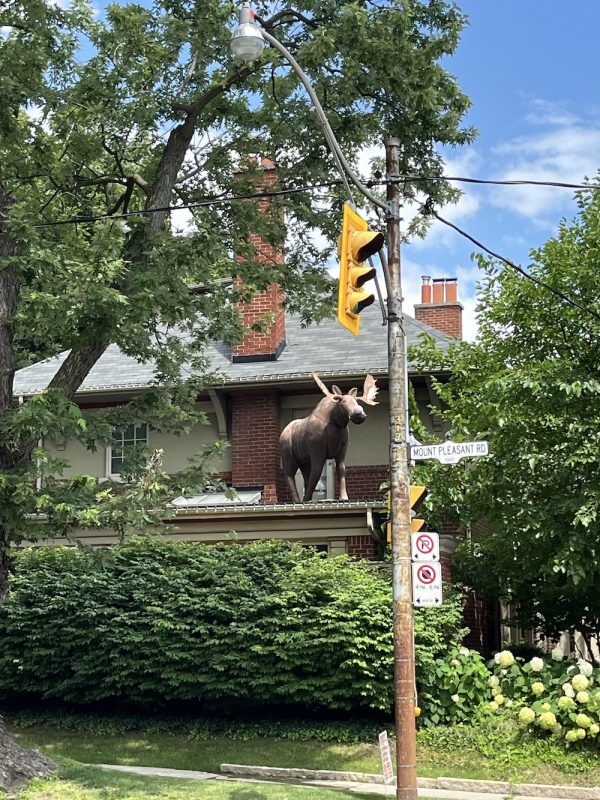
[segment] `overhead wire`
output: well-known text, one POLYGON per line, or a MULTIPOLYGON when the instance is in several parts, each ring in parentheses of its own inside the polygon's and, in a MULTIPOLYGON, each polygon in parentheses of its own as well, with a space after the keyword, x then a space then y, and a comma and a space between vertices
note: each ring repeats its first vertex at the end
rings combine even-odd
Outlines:
POLYGON ((596 312, 588 306, 580 303, 551 285, 545 282, 504 256, 493 251, 468 233, 455 224, 446 219, 436 212, 430 198, 424 203, 416 202, 422 205, 424 213, 433 217, 455 231, 492 257, 500 261, 523 277, 531 281, 555 295, 568 304, 600 320, 600 314, 596 312))
MULTIPOLYGON (((237 194, 225 194, 200 200, 196 202, 113 214, 81 216, 43 222, 35 224, 33 228, 42 228, 70 224, 86 224, 101 221, 121 219, 155 213, 188 210, 217 205, 291 195, 343 185, 347 189, 347 182, 338 179, 321 183, 280 189, 255 192, 243 195, 237 194)), ((600 320, 600 314, 587 306, 577 301, 524 269, 506 257, 492 250, 460 227, 443 217, 434 208, 430 197, 423 203, 411 195, 411 199, 422 207, 423 212, 433 217, 462 236, 478 248, 527 279, 550 292, 568 304, 593 317, 600 320)), ((555 181, 516 180, 510 181, 501 181, 452 176, 427 176, 403 175, 393 179, 394 181, 435 180, 460 181, 472 183, 498 185, 531 185, 573 189, 598 190, 600 186, 593 184, 573 184, 555 181)), ((371 186, 388 184, 390 179, 368 182, 371 186)))

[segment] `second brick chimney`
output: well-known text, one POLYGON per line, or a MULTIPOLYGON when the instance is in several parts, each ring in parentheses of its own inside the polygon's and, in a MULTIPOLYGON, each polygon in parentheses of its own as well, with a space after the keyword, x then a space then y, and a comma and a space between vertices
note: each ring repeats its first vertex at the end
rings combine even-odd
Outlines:
MULTIPOLYGON (((244 325, 248 328, 243 340, 234 346, 232 356, 233 362, 276 360, 285 346, 285 317, 282 305, 282 294, 278 284, 272 284, 265 290, 256 294, 249 304, 241 305, 244 325), (264 332, 252 330, 252 326, 264 320, 266 314, 272 315, 273 321, 264 332)), ((282 265, 284 261, 283 251, 275 249, 256 234, 251 234, 250 240, 256 252, 255 259, 260 263, 269 263, 282 265)), ((263 157, 260 162, 261 172, 260 185, 266 190, 272 189, 277 182, 277 172, 274 164, 270 159, 263 157)), ((272 213, 272 205, 270 197, 260 201, 260 212, 267 214, 272 213)))
POLYGON ((421 304, 414 305, 415 318, 453 337, 462 338, 462 319, 463 305, 458 301, 457 292, 457 278, 432 278, 428 276, 422 276, 422 285, 421 304))

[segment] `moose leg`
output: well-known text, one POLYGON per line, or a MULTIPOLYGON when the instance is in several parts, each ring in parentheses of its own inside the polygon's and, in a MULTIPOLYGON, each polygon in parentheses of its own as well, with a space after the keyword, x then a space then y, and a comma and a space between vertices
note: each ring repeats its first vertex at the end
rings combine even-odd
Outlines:
POLYGON ((297 489, 295 480, 295 476, 298 469, 298 463, 292 455, 288 453, 282 453, 282 470, 284 478, 293 502, 297 503, 301 502, 297 489))
POLYGON ((295 480, 295 476, 285 475, 285 480, 289 491, 292 498, 292 502, 297 503, 301 503, 300 497, 298 493, 295 480))
POLYGON ((309 478, 307 483, 305 483, 304 502, 307 502, 311 500, 315 489, 321 476, 324 463, 324 458, 323 460, 313 461, 311 463, 311 469, 309 478))
POLYGON ((339 500, 348 500, 346 485, 346 472, 345 461, 342 459, 336 461, 336 473, 339 485, 339 500))

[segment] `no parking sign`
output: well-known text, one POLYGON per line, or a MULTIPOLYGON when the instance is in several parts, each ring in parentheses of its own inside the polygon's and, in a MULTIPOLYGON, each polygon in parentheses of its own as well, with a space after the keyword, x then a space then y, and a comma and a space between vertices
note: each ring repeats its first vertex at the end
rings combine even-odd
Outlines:
POLYGON ((411 546, 412 550, 411 559, 414 561, 439 561, 439 537, 438 533, 421 531, 416 533, 411 534, 411 546))

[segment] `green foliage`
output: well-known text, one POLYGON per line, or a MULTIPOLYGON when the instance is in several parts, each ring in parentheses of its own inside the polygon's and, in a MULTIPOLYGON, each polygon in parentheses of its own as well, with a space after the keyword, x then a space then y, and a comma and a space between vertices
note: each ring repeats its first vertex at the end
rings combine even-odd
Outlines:
POLYGON ((475 651, 463 647, 453 649, 443 658, 438 658, 429 670, 422 675, 420 683, 419 703, 423 706, 425 712, 422 717, 424 726, 435 726, 458 722, 472 721, 481 706, 488 690, 489 674, 482 657, 475 651))
MULTIPOLYGON (((66 548, 32 549, 19 555, 12 592, 0 613, 0 628, 3 645, 0 655, 0 692, 16 692, 86 704, 110 699, 146 708, 184 701, 221 710, 229 708, 286 705, 328 709, 391 709, 393 695, 392 608, 389 578, 366 565, 341 558, 326 558, 310 549, 295 548, 281 542, 215 546, 168 542, 158 538, 141 538, 99 553, 66 548)), ((439 658, 458 645, 462 632, 459 600, 455 599, 447 606, 416 615, 417 673, 430 673, 439 658)))
POLYGON ((488 439, 491 455, 448 469, 435 464, 425 466, 421 475, 431 490, 431 520, 443 512, 455 518, 465 530, 471 528, 474 536, 455 553, 456 577, 485 595, 512 604, 512 621, 556 639, 562 631, 576 628, 588 638, 600 634, 600 516, 600 444, 596 409, 600 392, 600 273, 597 266, 600 243, 600 192, 584 192, 579 199, 580 211, 573 223, 561 223, 557 236, 532 253, 531 274, 596 313, 596 318, 567 303, 530 280, 526 280, 497 263, 478 259, 482 272, 478 301, 479 334, 476 343, 459 343, 443 355, 426 343, 418 354, 424 367, 444 366, 452 374, 447 382, 436 383, 443 403, 442 417, 451 427, 454 439, 488 439))
POLYGON ((540 733, 550 735, 563 740, 569 745, 578 744, 584 740, 597 747, 600 728, 600 668, 593 669, 592 664, 581 659, 576 662, 535 657, 525 663, 506 650, 496 655, 493 670, 489 683, 491 698, 487 708, 493 713, 502 713, 508 708, 507 714, 515 714, 522 725, 540 733))
MULTIPOLYGON (((178 714, 127 714, 48 709, 38 709, 32 710, 2 711, 3 718, 12 726, 24 729, 46 726, 59 730, 87 735, 117 736, 133 731, 144 734, 166 734, 186 737, 191 741, 208 741, 215 737, 223 737, 235 741, 246 741, 256 738, 275 738, 290 741, 314 741, 344 744, 353 744, 375 741, 381 729, 382 723, 372 719, 356 719, 354 715, 351 720, 284 718, 246 720, 219 714, 210 716, 178 714)), ((389 729, 393 724, 388 719, 386 723, 389 729)))
MULTIPOLYGON (((565 774, 582 776, 587 771, 598 769, 597 753, 592 750, 583 748, 571 748, 567 750, 561 741, 553 737, 531 737, 523 726, 519 725, 514 717, 508 714, 496 714, 479 719, 474 725, 459 724, 450 726, 423 728, 417 732, 418 747, 441 757, 449 755, 450 761, 459 759, 462 754, 468 754, 470 763, 474 769, 480 764, 485 763, 485 778, 500 780, 515 778, 521 782, 533 782, 530 775, 528 780, 523 774, 527 768, 535 768, 534 779, 535 783, 553 782, 560 783, 565 774), (535 778, 536 773, 544 775, 544 767, 550 765, 561 771, 549 782, 546 777, 535 778)), ((449 769, 442 774, 451 774, 453 766, 449 765, 449 769)))

